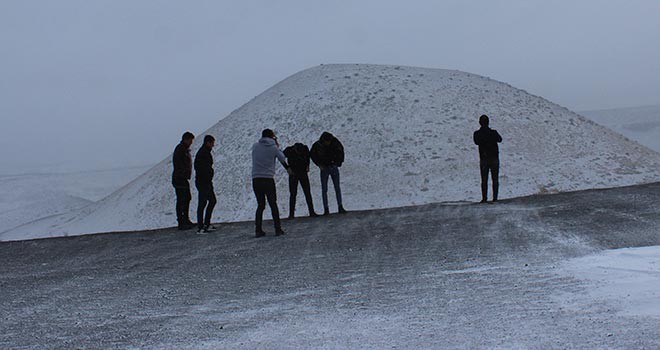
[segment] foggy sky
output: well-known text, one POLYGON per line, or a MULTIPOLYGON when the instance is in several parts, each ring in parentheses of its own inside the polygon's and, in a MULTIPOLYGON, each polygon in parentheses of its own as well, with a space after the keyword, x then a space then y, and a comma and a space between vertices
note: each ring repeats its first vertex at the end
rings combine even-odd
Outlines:
POLYGON ((501 80, 574 110, 617 108, 660 103, 660 0, 605 1, 601 0, 559 1, 514 0, 454 1, 265 1, 63 0, 54 1, 2 0, 0 4, 0 174, 40 169, 47 165, 64 169, 89 169, 154 164, 169 155, 185 129, 198 134, 272 85, 294 73, 322 63, 378 63, 461 70, 501 80))

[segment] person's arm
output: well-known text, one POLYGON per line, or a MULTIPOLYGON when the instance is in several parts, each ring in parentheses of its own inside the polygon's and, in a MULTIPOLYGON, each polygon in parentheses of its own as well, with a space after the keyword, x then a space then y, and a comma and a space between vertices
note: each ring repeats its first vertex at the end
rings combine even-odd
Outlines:
POLYGON ((183 168, 185 167, 185 154, 180 146, 177 146, 174 151, 173 154, 172 161, 173 159, 173 170, 174 176, 182 176, 185 171, 183 168))
POLYGON ((306 172, 309 172, 310 160, 310 151, 309 149, 305 144, 304 149, 304 162, 306 170, 306 172))
POLYGON ((280 162, 284 168, 288 170, 289 168, 289 166, 287 162, 286 163, 286 158, 283 152, 278 148, 276 148, 276 153, 275 155, 276 157, 280 162))
POLYGON ((493 130, 494 132, 495 137, 496 135, 496 139, 497 143, 501 143, 502 142, 502 138, 500 134, 495 130, 493 130))
POLYGON ((479 133, 479 131, 475 131, 473 135, 473 140, 476 145, 480 145, 481 141, 478 135, 479 133))
POLYGON ((314 143, 311 149, 310 154, 311 159, 314 164, 321 168, 323 168, 323 167, 320 163, 320 158, 318 152, 318 147, 316 143, 314 143))
POLYGON ((337 153, 338 151, 337 158, 337 166, 339 166, 339 167, 343 164, 345 156, 343 144, 338 140, 337 141, 337 153))

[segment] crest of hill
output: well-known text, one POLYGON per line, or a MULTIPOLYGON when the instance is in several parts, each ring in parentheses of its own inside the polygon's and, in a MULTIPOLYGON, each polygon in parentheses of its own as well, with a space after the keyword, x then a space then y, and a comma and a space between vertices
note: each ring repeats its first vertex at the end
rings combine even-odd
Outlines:
MULTIPOLYGON (((637 144, 560 106, 511 86, 485 77, 459 71, 383 65, 322 65, 299 72, 272 87, 233 112, 206 131, 217 139, 214 151, 216 174, 214 182, 218 200, 213 221, 253 220, 256 205, 251 188, 251 145, 258 139, 263 128, 275 129, 283 147, 300 141, 310 146, 323 131, 330 131, 343 142, 347 158, 341 169, 344 203, 349 210, 393 207, 448 201, 474 201, 480 199, 478 156, 471 134, 478 128, 477 118, 482 114, 491 116, 491 127, 498 130, 504 139, 500 147, 500 194, 502 198, 535 194, 630 185, 660 180, 660 154, 637 144)), ((22 227, 9 233, 2 239, 21 239, 31 235, 67 235, 100 232, 146 229, 175 225, 174 192, 171 185, 172 164, 169 157, 143 175, 105 199, 80 211, 22 227)), ((286 215, 288 208, 287 174, 280 168, 276 177, 281 215, 286 215)), ((318 169, 313 166, 310 175, 316 209, 322 209, 318 169)), ((297 215, 305 215, 304 199, 299 193, 297 215)), ((193 154, 199 147, 204 135, 198 135, 192 148, 193 154)), ((192 218, 196 207, 196 193, 193 188, 192 218)), ((333 192, 330 188, 331 209, 335 209, 333 192)))

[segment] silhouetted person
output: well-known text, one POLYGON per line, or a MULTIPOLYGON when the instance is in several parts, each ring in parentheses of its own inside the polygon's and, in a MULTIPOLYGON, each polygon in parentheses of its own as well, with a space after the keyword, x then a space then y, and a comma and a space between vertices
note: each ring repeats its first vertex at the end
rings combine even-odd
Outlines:
POLYGON ((176 213, 179 230, 191 229, 194 225, 189 218, 189 205, 192 198, 190 191, 189 181, 191 177, 192 169, 192 158, 190 152, 190 147, 194 139, 194 135, 189 132, 185 132, 182 136, 182 140, 176 147, 173 153, 173 166, 172 183, 175 189, 176 199, 176 213))
POLYGON ((488 174, 490 170, 492 179, 493 195, 493 202, 497 201, 498 197, 498 190, 499 184, 498 180, 499 168, 499 156, 498 143, 502 142, 502 138, 497 131, 488 127, 489 119, 486 115, 482 115, 479 119, 480 129, 474 132, 473 138, 475 144, 479 146, 481 182, 482 203, 487 202, 488 180, 488 174))
POLYGON ((290 193, 289 210, 289 219, 294 218, 295 214, 295 208, 298 184, 299 183, 302 188, 307 204, 309 216, 314 217, 318 216, 314 210, 313 202, 310 190, 310 184, 308 175, 310 162, 310 152, 309 147, 301 143, 295 143, 294 145, 286 148, 283 152, 287 159, 289 167, 289 189, 290 193))
POLYGON ((311 159, 320 169, 320 173, 322 189, 322 196, 324 208, 324 215, 329 215, 329 208, 327 195, 328 185, 328 177, 331 177, 335 191, 338 208, 338 213, 346 213, 345 209, 343 208, 340 183, 340 175, 339 170, 344 160, 344 149, 342 144, 335 136, 328 132, 323 132, 319 140, 314 143, 311 150, 311 159))
POLYGON ((213 179, 214 173, 213 164, 212 149, 215 144, 215 138, 210 135, 206 135, 203 144, 198 151, 195 157, 194 164, 196 176, 195 180, 195 184, 198 191, 198 204, 197 213, 198 233, 207 233, 215 229, 211 225, 211 219, 213 210, 217 202, 213 186, 213 179))
POLYGON ((252 178, 253 188, 258 204, 255 221, 255 233, 256 237, 261 237, 266 234, 262 229, 262 218, 267 200, 270 207, 274 223, 276 235, 281 235, 285 233, 281 227, 276 197, 276 188, 274 180, 275 170, 275 159, 278 159, 284 167, 288 170, 289 166, 286 162, 285 156, 279 147, 275 133, 269 129, 263 130, 261 139, 252 146, 252 178))

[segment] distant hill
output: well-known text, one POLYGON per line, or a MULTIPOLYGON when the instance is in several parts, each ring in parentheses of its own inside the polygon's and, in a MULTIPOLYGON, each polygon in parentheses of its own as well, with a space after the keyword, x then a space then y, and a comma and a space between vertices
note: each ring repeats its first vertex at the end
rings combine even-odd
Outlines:
MULTIPOLYGON (((214 214, 215 221, 253 220, 255 207, 250 178, 250 150, 263 128, 274 128, 283 147, 299 141, 311 145, 323 131, 330 131, 342 141, 346 150, 346 161, 341 170, 344 203, 348 210, 404 206, 446 201, 475 201, 480 199, 477 149, 472 140, 472 132, 478 128, 477 118, 483 113, 491 116, 491 126, 500 131, 504 139, 501 145, 501 198, 533 194, 630 185, 660 180, 660 154, 631 141, 618 134, 558 105, 501 82, 477 75, 458 71, 382 65, 322 65, 299 72, 270 88, 206 130, 217 138, 214 156, 216 163, 215 186, 219 201, 214 214)), ((110 196, 81 210, 24 226, 4 234, 0 239, 16 239, 113 231, 147 229, 175 225, 174 192, 171 186, 171 160, 169 156, 146 173, 110 196)), ((288 194, 286 173, 279 168, 277 180, 282 215, 286 215, 288 194)), ((318 169, 312 166, 311 177, 316 206, 321 207, 318 169)), ((203 135, 198 135, 192 152, 199 148, 203 135)), ((305 213, 304 200, 299 200, 299 213, 305 213)), ((191 213, 197 205, 193 199, 191 213)), ((171 140, 173 149, 178 140, 171 140)))
POLYGON ((645 106, 639 107, 599 110, 581 111, 580 114, 585 116, 600 124, 609 128, 625 136, 630 139, 654 150, 660 153, 660 104, 653 106, 645 106))

